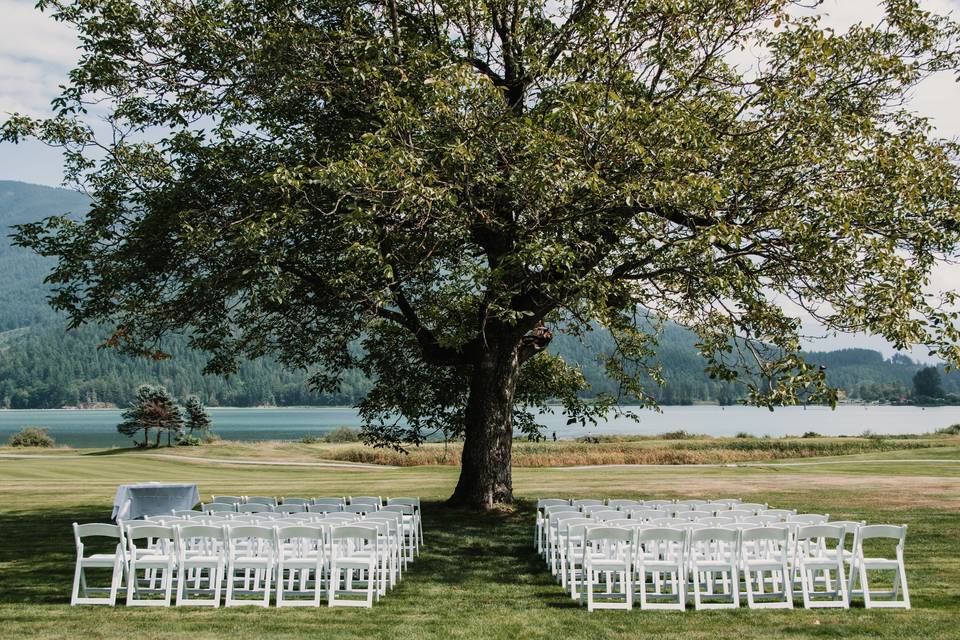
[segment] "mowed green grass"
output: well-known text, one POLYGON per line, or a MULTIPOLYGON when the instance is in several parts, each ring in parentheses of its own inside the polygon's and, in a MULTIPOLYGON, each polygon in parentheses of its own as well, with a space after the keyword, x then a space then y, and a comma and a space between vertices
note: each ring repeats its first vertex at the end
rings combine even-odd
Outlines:
POLYGON ((353 470, 295 467, 245 467, 227 464, 208 465, 127 455, 60 455, 35 459, 0 459, 0 638, 462 638, 704 638, 958 638, 960 626, 960 476, 960 448, 899 452, 823 460, 834 464, 792 466, 776 463, 758 467, 605 467, 586 469, 516 469, 517 509, 483 516, 445 508, 442 502, 455 485, 457 470, 445 466, 353 470), (419 495, 424 499, 425 549, 399 586, 371 610, 321 609, 128 609, 124 607, 68 607, 74 552, 70 523, 108 520, 114 491, 121 482, 151 481, 196 481, 205 499, 212 493, 303 496, 356 494, 419 495), (739 497, 844 518, 908 524, 907 567, 914 607, 912 611, 853 610, 731 611, 687 612, 610 611, 588 614, 556 585, 531 548, 534 498, 553 497, 739 497))

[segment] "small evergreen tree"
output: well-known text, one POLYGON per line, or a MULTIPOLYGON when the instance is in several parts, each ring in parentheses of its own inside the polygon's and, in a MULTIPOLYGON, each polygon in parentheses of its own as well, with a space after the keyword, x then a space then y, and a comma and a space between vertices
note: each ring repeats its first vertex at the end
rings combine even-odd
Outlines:
POLYGON ((211 427, 212 421, 205 407, 199 398, 192 394, 185 399, 184 407, 186 414, 186 427, 192 436, 198 431, 201 435, 205 435, 211 427))
POLYGON ((149 443, 150 429, 156 429, 156 446, 159 447, 162 433, 167 430, 169 441, 169 436, 182 430, 183 426, 183 418, 180 410, 171 394, 163 386, 142 385, 137 390, 135 400, 122 412, 123 421, 117 427, 118 432, 132 438, 141 431, 143 432, 143 447, 147 447, 149 443))

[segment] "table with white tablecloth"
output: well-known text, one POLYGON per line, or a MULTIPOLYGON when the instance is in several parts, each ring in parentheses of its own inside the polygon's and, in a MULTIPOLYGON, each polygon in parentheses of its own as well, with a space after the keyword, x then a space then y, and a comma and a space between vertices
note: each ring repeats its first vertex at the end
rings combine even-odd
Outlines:
POLYGON ((173 510, 191 510, 200 500, 200 495, 196 484, 180 483, 140 483, 119 485, 114 501, 112 517, 115 520, 131 520, 153 515, 168 515, 173 510))

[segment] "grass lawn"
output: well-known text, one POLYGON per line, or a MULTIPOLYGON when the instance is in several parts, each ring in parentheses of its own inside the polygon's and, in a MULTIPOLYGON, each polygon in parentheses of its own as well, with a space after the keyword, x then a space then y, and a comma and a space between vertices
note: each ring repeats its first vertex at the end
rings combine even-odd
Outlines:
POLYGON ((120 452, 112 455, 56 455, 22 459, 0 459, 0 637, 5 638, 426 638, 709 638, 957 638, 960 633, 960 469, 960 447, 952 446, 818 459, 791 460, 752 467, 674 467, 522 468, 515 470, 516 510, 483 516, 445 509, 441 502, 455 484, 457 469, 449 466, 356 469, 200 464, 120 452), (202 494, 331 495, 352 494, 419 495, 424 499, 425 551, 397 588, 371 610, 319 609, 138 609, 68 606, 74 554, 70 522, 108 521, 114 491, 119 483, 150 480, 198 482, 202 494), (907 569, 914 609, 910 611, 864 610, 858 606, 849 611, 725 611, 685 612, 611 611, 588 614, 557 586, 532 550, 532 499, 555 496, 586 497, 736 497, 828 514, 835 518, 908 524, 907 569))

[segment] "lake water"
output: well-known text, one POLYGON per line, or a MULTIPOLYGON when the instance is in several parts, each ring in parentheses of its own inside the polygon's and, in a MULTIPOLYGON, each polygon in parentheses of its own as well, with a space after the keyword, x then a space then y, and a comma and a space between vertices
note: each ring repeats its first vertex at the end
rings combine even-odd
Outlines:
MULTIPOLYGON (((561 413, 541 416, 548 438, 554 431, 559 438, 570 438, 590 434, 635 434, 650 435, 681 429, 693 433, 727 437, 743 431, 756 435, 800 435, 810 430, 825 435, 858 435, 867 430, 880 434, 906 434, 930 432, 960 422, 960 407, 936 407, 932 408, 846 405, 833 410, 825 407, 786 407, 771 411, 751 407, 685 406, 665 406, 661 413, 639 409, 640 421, 635 422, 627 418, 614 418, 589 429, 565 425, 566 419, 561 413)), ((347 407, 295 407, 291 408, 210 408, 214 431, 226 440, 295 440, 307 435, 321 435, 340 426, 360 427, 360 420, 355 410, 347 407)), ((115 432, 121 416, 119 410, 0 410, 0 442, 5 443, 8 436, 25 426, 45 426, 58 443, 78 447, 126 446, 131 440, 115 432)))

